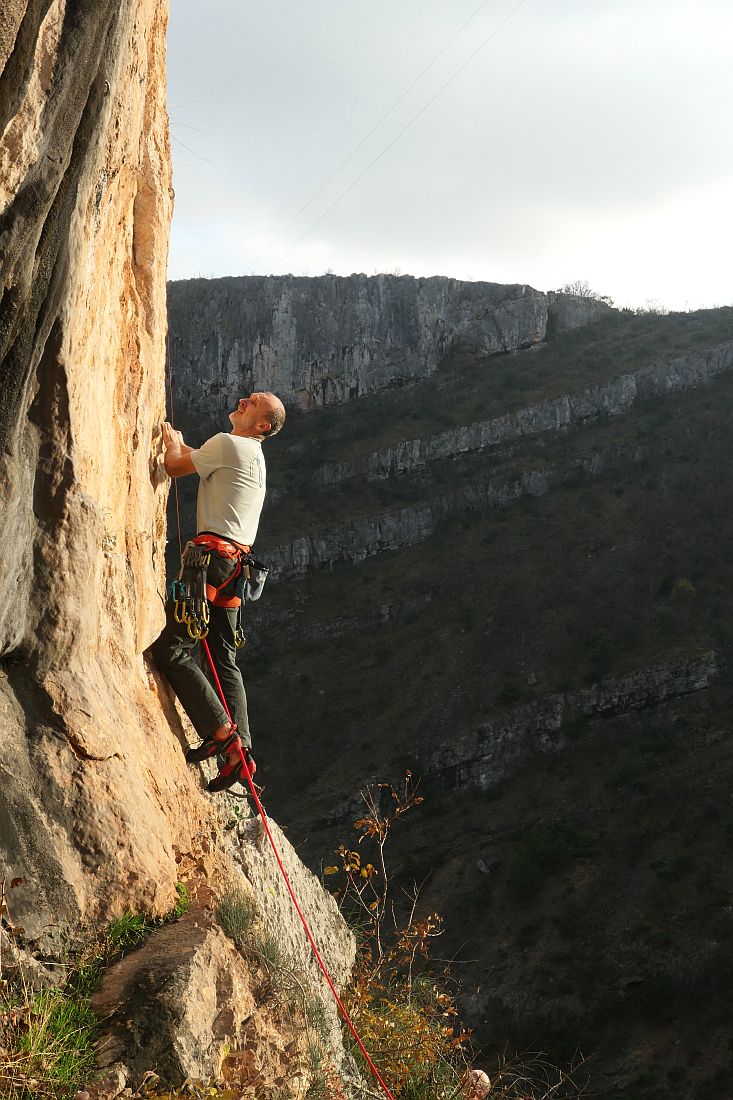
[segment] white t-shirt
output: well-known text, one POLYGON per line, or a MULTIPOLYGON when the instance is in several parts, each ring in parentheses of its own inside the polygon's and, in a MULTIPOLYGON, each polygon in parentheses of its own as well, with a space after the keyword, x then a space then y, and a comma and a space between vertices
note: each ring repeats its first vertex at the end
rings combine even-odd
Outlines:
POLYGON ((191 451, 190 456, 200 478, 197 502, 197 531, 215 533, 244 545, 253 546, 266 491, 266 469, 260 440, 220 432, 207 441, 198 449, 191 451))

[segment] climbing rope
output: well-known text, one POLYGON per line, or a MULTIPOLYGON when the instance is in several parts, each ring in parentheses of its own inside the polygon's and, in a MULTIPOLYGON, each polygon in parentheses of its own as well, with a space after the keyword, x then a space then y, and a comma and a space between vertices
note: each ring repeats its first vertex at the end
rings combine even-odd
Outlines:
MULTIPOLYGON (((268 823, 264 808, 259 797, 240 742, 238 750, 246 779, 290 897, 307 936, 314 955, 347 1025, 372 1072, 389 1099, 394 1100, 390 1091, 368 1053, 351 1020, 347 1011, 340 998, 319 951, 306 918, 302 911, 292 886, 268 823)), ((206 638, 202 638, 199 643, 203 645, 218 692, 230 723, 234 725, 206 638)))
MULTIPOLYGON (((167 330, 166 335, 166 347, 169 389, 170 419, 171 426, 174 422, 173 389, 171 355, 169 334, 167 330)), ((179 546, 179 558, 182 558, 182 539, 178 487, 177 480, 173 478, 176 513, 178 538, 179 546)))
MULTIPOLYGON (((240 740, 238 746, 243 772, 291 900, 307 936, 315 958, 342 1015, 368 1066, 389 1100, 395 1100, 365 1047, 337 991, 319 951, 309 925, 296 896, 268 823, 268 819, 254 783, 252 774, 247 763, 240 740)), ((233 720, 206 637, 202 637, 199 641, 204 649, 218 693, 230 724, 234 727, 233 720)), ((173 397, 170 346, 168 333, 166 339, 168 362, 171 425, 173 423, 173 397)), ((182 555, 182 540, 177 485, 174 478, 178 530, 179 555, 182 555)))

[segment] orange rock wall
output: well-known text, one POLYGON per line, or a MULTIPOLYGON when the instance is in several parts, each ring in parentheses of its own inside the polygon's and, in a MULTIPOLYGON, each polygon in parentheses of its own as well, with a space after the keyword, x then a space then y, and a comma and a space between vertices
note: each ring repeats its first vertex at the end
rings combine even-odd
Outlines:
POLYGON ((0 37, 0 364, 0 473, 5 487, 0 583, 0 874, 26 878, 14 894, 13 917, 25 928, 28 947, 51 950, 83 924, 129 907, 163 911, 171 905, 183 862, 199 859, 214 835, 210 800, 201 796, 197 776, 185 767, 181 751, 183 728, 142 658, 163 623, 166 478, 159 472, 159 423, 164 414, 165 277, 172 198, 165 74, 166 5, 155 0, 29 1, 10 4, 0 37))

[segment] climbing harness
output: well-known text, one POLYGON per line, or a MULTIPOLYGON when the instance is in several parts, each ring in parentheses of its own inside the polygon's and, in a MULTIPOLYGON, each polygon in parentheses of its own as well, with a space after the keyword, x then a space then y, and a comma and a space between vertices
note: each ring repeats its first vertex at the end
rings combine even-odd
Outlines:
MULTIPOLYGON (((238 749, 244 775, 291 900, 303 927, 318 965, 339 1009, 365 1060, 388 1100, 394 1100, 393 1095, 384 1081, 355 1028, 347 1010, 341 1000, 319 951, 308 923, 295 894, 278 849, 268 824, 268 820, 253 780, 253 773, 248 764, 240 739, 238 749)), ((248 600, 255 600, 260 597, 268 572, 267 568, 248 556, 243 571, 246 577, 244 591, 248 600)), ((234 732, 235 727, 206 637, 208 629, 197 638, 204 649, 221 702, 234 732)), ((185 550, 182 546, 178 486, 174 480, 179 549, 182 563, 179 581, 184 569, 185 550)), ((173 394, 170 343, 168 333, 166 339, 170 395, 171 423, 173 423, 173 394)), ((211 538, 209 534, 203 534, 192 541, 195 546, 198 538, 211 538)), ((201 591, 206 592, 206 579, 204 575, 201 591)), ((179 611, 184 616, 184 604, 179 611)))
POLYGON ((179 575, 171 584, 171 597, 174 603, 174 616, 177 623, 186 623, 188 635, 198 642, 208 635, 210 617, 209 604, 219 608, 236 609, 235 646, 239 650, 245 643, 241 620, 242 602, 253 602, 261 597, 269 569, 249 555, 249 547, 241 547, 213 533, 203 532, 188 542, 182 552, 179 575), (209 583, 207 575, 213 553, 232 562, 232 570, 219 586, 209 583))

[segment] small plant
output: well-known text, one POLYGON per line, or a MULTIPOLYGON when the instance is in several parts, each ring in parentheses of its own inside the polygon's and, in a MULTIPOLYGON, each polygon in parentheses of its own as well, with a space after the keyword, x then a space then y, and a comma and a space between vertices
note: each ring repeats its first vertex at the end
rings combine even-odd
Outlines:
POLYGON ((135 914, 128 910, 111 922, 106 935, 109 954, 119 958, 123 957, 141 945, 156 926, 141 914, 135 914))
POLYGON ((229 803, 230 817, 225 827, 228 830, 233 830, 242 822, 252 817, 245 799, 244 805, 239 804, 230 798, 229 803))
POLYGON ((346 1095, 343 1090, 341 1082, 336 1068, 332 1062, 326 1060, 319 1055, 317 1065, 313 1066, 314 1075, 313 1080, 306 1093, 306 1100, 346 1100, 346 1095))
POLYGON ((286 991, 295 994, 305 1014, 306 998, 294 964, 275 937, 267 933, 255 934, 253 930, 257 912, 255 904, 243 890, 234 889, 224 896, 219 904, 218 915, 224 930, 244 955, 261 966, 265 972, 265 977, 259 988, 258 999, 263 1002, 286 991))
POLYGON ((244 949, 248 941, 256 914, 256 907, 250 897, 241 890, 232 890, 223 897, 219 903, 218 912, 219 919, 225 932, 234 942, 240 950, 244 949))
POLYGON ((191 899, 187 889, 184 883, 178 882, 176 885, 176 891, 178 896, 178 900, 171 912, 168 919, 173 920, 177 919, 184 915, 191 907, 191 899))
POLYGON ((328 1037, 329 1030, 328 1027, 325 1007, 323 1002, 320 997, 317 996, 305 1001, 304 1012, 306 1023, 312 1028, 316 1035, 320 1040, 325 1042, 328 1037))
POLYGON ((270 935, 265 935, 254 941, 252 948, 253 952, 270 970, 275 971, 280 969, 287 965, 287 958, 282 948, 276 939, 270 935))

